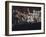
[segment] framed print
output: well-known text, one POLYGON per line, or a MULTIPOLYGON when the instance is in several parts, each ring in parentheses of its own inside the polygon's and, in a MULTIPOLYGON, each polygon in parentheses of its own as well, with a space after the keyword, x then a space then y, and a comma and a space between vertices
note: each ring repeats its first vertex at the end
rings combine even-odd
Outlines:
POLYGON ((23 2, 11 1, 6 1, 5 4, 5 35, 24 35, 37 34, 41 34, 45 33, 45 4, 44 3, 40 3, 30 2, 23 2))

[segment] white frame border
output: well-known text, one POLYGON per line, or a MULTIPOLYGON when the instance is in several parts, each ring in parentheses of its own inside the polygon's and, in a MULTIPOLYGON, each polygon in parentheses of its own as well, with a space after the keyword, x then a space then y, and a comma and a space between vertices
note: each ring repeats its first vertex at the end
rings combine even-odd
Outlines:
POLYGON ((28 4, 24 3, 26 4, 22 3, 9 3, 9 34, 22 34, 33 33, 40 33, 44 32, 44 5, 40 4, 28 4), (20 31, 12 31, 12 6, 28 6, 37 7, 41 7, 41 22, 42 26, 41 24, 41 30, 32 30, 20 31))

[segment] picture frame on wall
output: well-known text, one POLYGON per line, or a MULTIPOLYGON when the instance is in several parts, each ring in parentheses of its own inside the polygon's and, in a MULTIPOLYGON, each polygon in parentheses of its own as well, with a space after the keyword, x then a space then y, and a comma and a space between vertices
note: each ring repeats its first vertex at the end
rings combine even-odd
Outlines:
POLYGON ((44 34, 45 32, 45 3, 41 3, 31 2, 24 2, 12 1, 6 1, 5 4, 5 35, 9 35, 7 36, 12 35, 10 36, 16 35, 14 36, 19 35, 25 35, 38 34, 44 34))

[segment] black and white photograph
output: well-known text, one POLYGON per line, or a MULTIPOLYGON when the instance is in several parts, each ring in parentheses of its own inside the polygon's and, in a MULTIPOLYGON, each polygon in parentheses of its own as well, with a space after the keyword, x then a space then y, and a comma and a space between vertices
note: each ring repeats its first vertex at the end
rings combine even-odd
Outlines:
POLYGON ((45 28, 44 30, 45 25, 44 22, 45 22, 44 19, 45 18, 44 13, 45 12, 44 7, 45 6, 44 3, 38 3, 26 2, 7 2, 7 6, 6 4, 7 8, 6 6, 7 12, 6 10, 7 14, 6 12, 7 16, 7 22, 6 20, 7 24, 6 27, 7 25, 7 30, 10 30, 6 32, 8 32, 8 35, 19 35, 32 34, 37 34, 44 33, 45 28), (8 26, 8 24, 9 24, 9 25, 8 26))
POLYGON ((19 6, 12 6, 12 31, 23 30, 40 30, 41 28, 41 7, 31 7, 19 6))

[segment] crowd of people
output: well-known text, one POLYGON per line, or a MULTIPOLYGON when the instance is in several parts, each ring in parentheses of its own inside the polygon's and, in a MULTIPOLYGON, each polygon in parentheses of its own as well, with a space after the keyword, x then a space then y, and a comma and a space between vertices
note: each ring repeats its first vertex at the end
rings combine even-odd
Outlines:
POLYGON ((33 13, 32 12, 30 12, 29 8, 27 8, 27 12, 23 12, 23 13, 21 11, 18 10, 16 10, 16 16, 15 17, 18 19, 18 23, 23 21, 23 22, 32 22, 33 23, 33 22, 37 22, 38 21, 38 19, 42 19, 38 16, 38 12, 37 15, 36 15, 36 12, 34 16, 34 12, 33 13), (35 16, 36 15, 36 16, 35 16))

